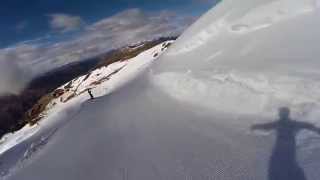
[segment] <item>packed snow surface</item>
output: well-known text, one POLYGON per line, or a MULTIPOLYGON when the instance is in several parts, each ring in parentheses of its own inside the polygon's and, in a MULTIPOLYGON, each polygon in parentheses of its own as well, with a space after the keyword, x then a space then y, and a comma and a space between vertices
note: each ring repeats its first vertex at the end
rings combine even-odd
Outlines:
POLYGON ((125 179, 142 180, 184 180, 188 179, 241 180, 253 179, 258 180, 318 180, 320 176, 319 168, 320 156, 320 91, 320 73, 319 48, 320 16, 319 1, 313 0, 224 0, 201 18, 193 25, 150 67, 149 71, 142 74, 134 82, 109 96, 100 98, 95 101, 89 101, 82 110, 58 134, 33 160, 29 165, 12 175, 11 180, 28 179, 63 179, 76 180, 96 179, 121 180, 125 179))

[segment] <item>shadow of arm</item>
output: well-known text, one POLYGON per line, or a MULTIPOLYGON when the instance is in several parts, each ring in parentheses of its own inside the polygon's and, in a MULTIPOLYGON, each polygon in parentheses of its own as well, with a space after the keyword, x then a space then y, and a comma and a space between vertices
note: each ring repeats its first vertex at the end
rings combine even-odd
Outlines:
POLYGON ((316 133, 320 135, 320 128, 315 126, 316 125, 310 124, 312 123, 303 122, 299 122, 299 126, 300 128, 308 130, 316 133))
POLYGON ((277 123, 276 122, 272 122, 270 123, 258 124, 251 126, 251 130, 262 130, 269 131, 273 129, 277 126, 277 123))

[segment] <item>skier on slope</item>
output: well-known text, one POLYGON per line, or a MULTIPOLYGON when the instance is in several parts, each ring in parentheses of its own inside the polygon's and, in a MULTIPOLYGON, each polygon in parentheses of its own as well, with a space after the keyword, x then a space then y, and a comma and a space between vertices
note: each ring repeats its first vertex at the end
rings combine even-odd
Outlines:
POLYGON ((87 89, 87 91, 90 97, 90 99, 94 99, 94 97, 92 93, 91 89, 87 89))

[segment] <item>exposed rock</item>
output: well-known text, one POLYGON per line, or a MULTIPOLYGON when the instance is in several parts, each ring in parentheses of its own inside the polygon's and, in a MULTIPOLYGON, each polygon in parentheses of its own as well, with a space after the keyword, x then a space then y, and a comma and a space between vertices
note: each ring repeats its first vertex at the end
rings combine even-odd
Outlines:
POLYGON ((56 98, 57 98, 64 94, 66 92, 62 89, 56 89, 53 93, 53 97, 56 98))

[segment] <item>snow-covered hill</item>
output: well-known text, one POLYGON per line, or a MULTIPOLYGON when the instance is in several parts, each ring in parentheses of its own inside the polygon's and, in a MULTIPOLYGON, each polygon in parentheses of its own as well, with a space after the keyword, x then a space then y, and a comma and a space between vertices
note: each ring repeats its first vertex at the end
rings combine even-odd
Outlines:
MULTIPOLYGON (((63 85, 50 94, 41 99, 37 105, 29 111, 30 117, 30 123, 20 130, 14 133, 5 135, 0 141, 0 155, 13 147, 29 138, 40 130, 44 126, 47 128, 58 122, 61 117, 61 113, 68 112, 68 116, 72 116, 72 114, 76 114, 80 109, 82 104, 91 99, 88 91, 89 89, 95 98, 107 95, 120 88, 135 78, 141 73, 168 48, 173 41, 167 41, 158 45, 139 54, 135 57, 115 62, 109 65, 98 68, 85 75, 79 77, 63 85)), ((140 46, 130 47, 130 52, 138 48, 140 46)))

